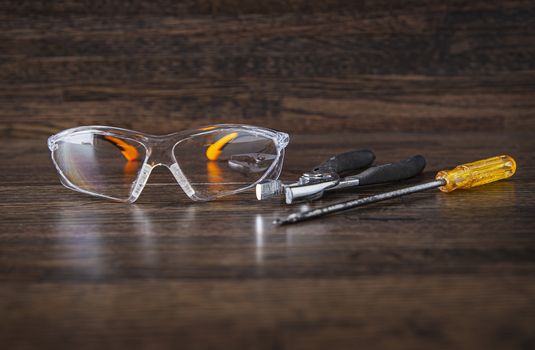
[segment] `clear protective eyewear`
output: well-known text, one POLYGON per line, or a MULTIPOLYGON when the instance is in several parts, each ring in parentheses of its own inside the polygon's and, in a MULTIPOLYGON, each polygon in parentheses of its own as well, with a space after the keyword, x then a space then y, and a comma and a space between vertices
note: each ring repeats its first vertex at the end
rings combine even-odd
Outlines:
POLYGON ((152 170, 158 166, 164 166, 169 169, 182 189, 194 201, 207 201, 244 191, 265 180, 276 180, 281 173, 285 148, 290 140, 288 134, 264 128, 244 125, 222 124, 164 135, 152 135, 119 128, 103 126, 84 126, 65 130, 48 138, 48 144, 53 162, 65 187, 79 192, 129 203, 136 201, 141 193, 152 170))

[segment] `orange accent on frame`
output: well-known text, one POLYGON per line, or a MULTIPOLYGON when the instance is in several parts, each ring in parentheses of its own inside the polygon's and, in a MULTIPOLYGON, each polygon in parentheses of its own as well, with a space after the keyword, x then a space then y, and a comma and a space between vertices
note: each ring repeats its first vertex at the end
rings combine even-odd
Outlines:
POLYGON ((206 126, 208 127, 204 127, 197 129, 201 131, 206 131, 211 130, 217 127, 213 126, 206 126))
POLYGON ((104 139, 111 142, 121 149, 121 152, 124 157, 129 161, 133 161, 138 159, 139 155, 139 153, 135 146, 132 145, 121 139, 111 136, 103 136, 104 139))
POLYGON ((217 160, 221 154, 222 150, 225 146, 227 144, 238 136, 238 132, 233 132, 223 137, 214 143, 209 146, 206 151, 206 157, 210 160, 217 160))

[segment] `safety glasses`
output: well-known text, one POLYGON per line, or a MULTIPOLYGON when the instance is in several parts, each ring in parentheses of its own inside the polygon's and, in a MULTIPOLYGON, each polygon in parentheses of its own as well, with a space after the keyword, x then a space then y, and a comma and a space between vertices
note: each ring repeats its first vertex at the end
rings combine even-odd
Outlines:
POLYGON ((276 180, 279 176, 283 165, 284 150, 289 140, 288 134, 268 129, 244 125, 221 124, 159 136, 151 135, 119 128, 102 126, 85 126, 65 130, 49 138, 48 143, 53 162, 60 176, 62 184, 70 189, 92 195, 130 203, 136 201, 143 189, 152 170, 158 166, 164 166, 169 169, 182 189, 194 201, 206 201, 233 194, 246 190, 265 180, 276 180))

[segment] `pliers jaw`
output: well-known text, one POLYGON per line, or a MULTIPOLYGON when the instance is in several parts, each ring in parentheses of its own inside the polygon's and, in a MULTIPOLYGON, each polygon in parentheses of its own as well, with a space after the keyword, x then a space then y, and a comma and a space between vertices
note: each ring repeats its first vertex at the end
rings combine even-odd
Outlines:
POLYGON ((286 204, 291 204, 295 202, 304 201, 309 201, 318 199, 322 197, 324 192, 325 191, 336 186, 340 182, 339 178, 332 180, 326 180, 321 182, 295 185, 293 186, 285 186, 285 200, 286 204))
POLYGON ((331 172, 323 172, 315 170, 313 171, 304 173, 299 179, 297 184, 291 185, 285 187, 285 200, 288 205, 299 201, 306 201, 318 199, 322 197, 325 190, 335 186, 339 183, 340 179, 339 173, 331 172))
POLYGON ((258 200, 264 200, 275 196, 284 195, 288 204, 298 201, 318 199, 322 197, 324 191, 333 187, 337 186, 340 180, 340 174, 346 172, 354 172, 360 169, 368 167, 373 163, 375 156, 372 151, 366 150, 357 150, 343 153, 332 157, 316 167, 312 171, 304 173, 296 182, 289 184, 284 184, 280 181, 270 181, 262 183, 256 185, 256 195, 258 200))

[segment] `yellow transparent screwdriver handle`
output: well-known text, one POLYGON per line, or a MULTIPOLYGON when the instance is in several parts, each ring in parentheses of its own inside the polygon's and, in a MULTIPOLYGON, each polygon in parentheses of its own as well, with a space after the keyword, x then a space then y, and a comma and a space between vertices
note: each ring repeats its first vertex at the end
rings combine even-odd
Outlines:
POLYGON ((466 189, 482 185, 511 177, 516 172, 516 163, 514 159, 507 155, 502 155, 461 165, 451 170, 443 170, 437 173, 436 179, 442 179, 446 181, 445 185, 438 188, 444 192, 450 192, 457 189, 466 189))

